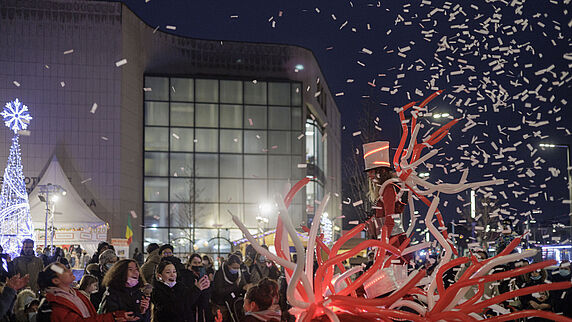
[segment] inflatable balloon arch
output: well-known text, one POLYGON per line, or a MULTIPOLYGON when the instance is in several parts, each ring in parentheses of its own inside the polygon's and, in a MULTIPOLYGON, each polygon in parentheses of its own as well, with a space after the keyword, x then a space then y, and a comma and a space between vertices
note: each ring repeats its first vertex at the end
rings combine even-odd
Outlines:
POLYGON ((342 236, 329 248, 318 233, 321 217, 330 197, 327 193, 317 210, 310 228, 302 227, 309 235, 306 251, 288 215, 288 208, 295 194, 309 182, 310 178, 305 178, 296 183, 283 199, 280 195, 275 197, 279 210, 275 239, 276 255, 261 247, 242 222, 231 213, 233 220, 257 251, 284 267, 288 282, 287 299, 292 306, 291 312, 298 321, 468 321, 484 319, 483 311, 489 308, 504 313, 487 320, 506 321, 530 317, 538 317, 559 321, 572 321, 566 317, 550 312, 538 310, 526 310, 511 312, 499 306, 501 302, 523 295, 572 287, 570 281, 530 286, 508 292, 483 300, 485 284, 511 278, 556 264, 553 259, 505 271, 490 273, 496 267, 534 256, 537 250, 526 250, 521 253, 511 253, 521 240, 522 236, 515 239, 499 255, 481 261, 473 255, 451 259, 458 252, 450 240, 441 214, 438 209, 440 199, 438 194, 455 194, 468 189, 491 185, 502 184, 502 179, 470 183, 466 181, 468 170, 464 170, 458 183, 431 184, 417 175, 416 167, 436 154, 438 149, 430 149, 448 134, 449 129, 460 120, 454 119, 425 138, 421 142, 417 142, 420 126, 417 122, 419 113, 433 99, 443 92, 438 91, 416 106, 417 102, 411 102, 398 110, 403 134, 393 160, 397 178, 387 180, 379 187, 381 193, 387 184, 398 184, 402 191, 409 191, 408 202, 411 220, 406 233, 409 237, 416 223, 415 208, 413 194, 429 207, 423 222, 444 251, 432 274, 427 277, 424 268, 407 274, 405 255, 429 247, 430 242, 409 246, 409 238, 396 247, 386 228, 382 228, 381 238, 366 240, 347 252, 339 253, 342 245, 365 229, 368 222, 359 224, 342 236), (375 249, 374 264, 364 272, 362 266, 346 270, 341 262, 367 249, 375 249), (460 265, 469 266, 456 282, 445 288, 443 277, 446 271, 460 265), (288 236, 293 241, 297 255, 296 263, 290 260, 288 236), (407 124, 404 113, 412 108, 411 128, 407 124), (313 272, 314 253, 320 266, 313 272), (364 289, 367 297, 358 296, 356 290, 364 289), (466 295, 473 288, 479 288, 472 297, 466 295), (351 281, 350 276, 361 272, 360 276, 351 281), (338 267, 341 274, 334 275, 334 267, 338 267), (424 148, 430 148, 429 152, 422 156, 424 148), (433 217, 437 218, 438 228, 433 223, 433 217), (379 298, 374 297, 382 294, 386 296, 379 298))

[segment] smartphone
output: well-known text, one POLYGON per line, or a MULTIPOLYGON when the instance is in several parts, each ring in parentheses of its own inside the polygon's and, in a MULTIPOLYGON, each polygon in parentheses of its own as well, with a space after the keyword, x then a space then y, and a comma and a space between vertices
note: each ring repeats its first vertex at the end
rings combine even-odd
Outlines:
POLYGON ((201 267, 199 271, 199 279, 200 279, 204 276, 206 275, 206 269, 203 267, 201 267))

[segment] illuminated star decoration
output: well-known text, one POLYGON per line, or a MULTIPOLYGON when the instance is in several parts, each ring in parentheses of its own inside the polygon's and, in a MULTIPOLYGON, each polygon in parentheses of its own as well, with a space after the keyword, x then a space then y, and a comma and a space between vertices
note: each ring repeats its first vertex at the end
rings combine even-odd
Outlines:
POLYGON ((18 131, 27 129, 29 123, 32 118, 28 112, 28 106, 24 105, 16 98, 14 101, 6 103, 5 107, 1 114, 4 118, 5 126, 13 130, 16 135, 18 131))

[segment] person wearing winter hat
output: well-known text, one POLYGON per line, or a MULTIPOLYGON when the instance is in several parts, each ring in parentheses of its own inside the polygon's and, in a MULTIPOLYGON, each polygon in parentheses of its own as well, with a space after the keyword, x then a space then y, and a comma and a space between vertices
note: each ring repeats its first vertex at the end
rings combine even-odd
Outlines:
POLYGON ((145 262, 141 267, 141 272, 146 281, 152 281, 154 278, 154 273, 157 266, 161 262, 161 257, 159 254, 159 249, 160 249, 159 245, 155 243, 152 243, 147 246, 146 252, 147 251, 148 256, 145 262))
POLYGON ((103 297, 106 289, 102 286, 102 282, 105 275, 118 260, 118 258, 114 250, 108 249, 99 255, 99 260, 98 258, 99 266, 99 271, 92 271, 91 274, 95 276, 98 280, 98 292, 92 293, 89 298, 92 303, 94 307, 98 308, 103 297))
POLYGON ((110 244, 104 241, 100 241, 102 242, 99 242, 96 253, 94 253, 91 259, 88 263, 88 264, 93 263, 99 263, 99 257, 102 253, 110 248, 110 244))

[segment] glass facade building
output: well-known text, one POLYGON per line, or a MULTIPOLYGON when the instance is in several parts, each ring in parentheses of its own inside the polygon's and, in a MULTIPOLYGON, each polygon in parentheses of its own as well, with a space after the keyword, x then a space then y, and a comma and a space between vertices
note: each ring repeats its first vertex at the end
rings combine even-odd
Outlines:
MULTIPOLYGON (((6 98, 18 98, 28 106, 34 118, 29 136, 22 136, 22 160, 28 189, 33 190, 53 156, 57 158, 70 183, 95 215, 108 225, 107 239, 121 246, 129 221, 133 232, 131 249, 143 250, 149 242, 172 243, 176 252, 225 253, 243 236, 231 219, 229 212, 239 217, 253 233, 274 228, 278 216, 266 214, 275 193, 285 194, 290 186, 306 176, 313 181, 297 194, 289 211, 294 225, 309 224, 321 199, 329 191, 333 196, 326 210, 332 219, 341 217, 341 116, 314 54, 306 48, 291 45, 193 39, 164 32, 146 24, 121 2, 68 0, 1 0, 0 41, 7 49, 0 64, 0 77, 9 81, 0 84, 0 90, 6 98), (128 62, 120 66, 115 63, 124 58, 128 62), (20 42, 27 46, 10 46, 20 42)), ((0 158, 7 158, 11 139, 8 135, 0 144, 0 158)))
MULTIPOLYGON (((231 220, 230 211, 256 232, 259 227, 260 205, 270 203, 275 193, 285 194, 289 185, 307 175, 298 165, 306 162, 302 157, 303 140, 301 136, 303 125, 301 82, 281 82, 146 76, 144 88, 144 215, 144 244, 155 242, 162 243, 167 241, 176 245, 179 252, 199 251, 205 253, 226 252, 230 250, 229 241, 240 239, 242 234, 231 220)), ((297 196, 289 210, 294 222, 304 221, 305 211, 302 196, 297 196)), ((269 215, 268 227, 273 227, 277 218, 269 215)))

